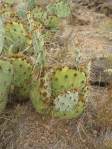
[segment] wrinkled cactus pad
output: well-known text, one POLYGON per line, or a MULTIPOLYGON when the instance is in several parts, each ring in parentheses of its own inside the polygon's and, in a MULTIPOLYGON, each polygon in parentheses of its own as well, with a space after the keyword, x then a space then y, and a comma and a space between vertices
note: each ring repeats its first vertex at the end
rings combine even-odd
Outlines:
POLYGON ((13 75, 13 71, 12 66, 7 60, 0 60, 0 112, 2 112, 5 108, 6 105, 8 101, 8 97, 10 90, 12 79, 13 75))
POLYGON ((64 118, 75 118, 82 114, 84 110, 85 106, 84 102, 82 101, 81 100, 82 97, 81 97, 77 91, 67 91, 66 93, 58 95, 54 100, 54 103, 52 115, 55 117, 64 118))

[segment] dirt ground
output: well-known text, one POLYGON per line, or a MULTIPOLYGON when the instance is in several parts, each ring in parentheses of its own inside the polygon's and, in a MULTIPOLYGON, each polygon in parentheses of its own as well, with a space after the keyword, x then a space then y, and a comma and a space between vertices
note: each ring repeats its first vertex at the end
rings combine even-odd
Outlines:
MULTIPOLYGON (((112 89, 109 89, 105 86, 90 86, 89 89, 88 102, 87 107, 84 113, 77 119, 68 120, 64 120, 56 119, 38 114, 32 106, 30 101, 22 104, 16 103, 12 106, 13 105, 8 105, 4 113, 0 115, 0 149, 112 149, 112 102, 110 98, 112 95, 112 89)), ((48 57, 48 61, 49 65, 66 64, 73 65, 76 61, 76 49, 80 49, 81 53, 81 59, 80 63, 84 64, 89 62, 92 58, 96 57, 105 56, 112 54, 112 20, 111 16, 112 14, 112 10, 110 6, 111 0, 105 3, 105 1, 99 3, 99 4, 94 1, 90 3, 90 0, 73 0, 72 7, 72 17, 68 18, 68 20, 64 20, 62 26, 62 30, 58 32, 54 38, 54 45, 50 45, 48 52, 47 50, 48 57), (106 7, 106 11, 103 11, 103 9, 106 7)))

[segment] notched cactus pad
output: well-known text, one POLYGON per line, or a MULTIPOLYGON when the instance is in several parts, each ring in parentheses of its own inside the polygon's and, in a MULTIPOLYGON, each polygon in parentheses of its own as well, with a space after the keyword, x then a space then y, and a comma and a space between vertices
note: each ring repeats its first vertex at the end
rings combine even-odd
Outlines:
POLYGON ((21 100, 29 98, 30 86, 31 86, 32 74, 32 64, 24 57, 18 57, 14 56, 16 57, 12 57, 10 61, 11 61, 11 63, 13 66, 14 74, 13 83, 14 89, 13 93, 15 93, 16 98, 20 100, 23 99, 21 100))
POLYGON ((0 60, 0 111, 1 113, 4 109, 8 100, 8 95, 10 91, 9 92, 10 88, 13 75, 13 72, 12 65, 10 64, 11 63, 5 60, 0 60))
POLYGON ((54 100, 54 105, 52 115, 56 117, 65 118, 74 118, 79 116, 84 110, 85 105, 84 104, 81 100, 80 102, 80 98, 81 98, 78 92, 77 91, 71 92, 73 91, 69 91, 61 95, 58 95, 54 100))
POLYGON ((68 68, 69 67, 65 67, 61 69, 58 69, 55 71, 53 76, 52 77, 51 85, 52 87, 53 95, 57 95, 64 91, 66 91, 72 89, 76 89, 80 91, 86 86, 86 74, 82 71, 74 69, 68 68))

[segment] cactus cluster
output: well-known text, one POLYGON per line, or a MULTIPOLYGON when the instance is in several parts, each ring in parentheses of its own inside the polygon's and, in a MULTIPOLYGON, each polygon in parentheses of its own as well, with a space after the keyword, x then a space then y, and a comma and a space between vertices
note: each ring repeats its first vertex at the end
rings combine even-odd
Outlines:
POLYGON ((20 0, 16 1, 12 0, 6 0, 0 5, 2 5, 2 9, 0 11, 1 16, 4 23, 4 28, 5 32, 4 39, 4 45, 3 50, 7 53, 17 53, 21 51, 23 51, 21 52, 27 51, 27 53, 31 55, 31 54, 35 52, 35 51, 33 43, 35 37, 34 35, 38 30, 43 37, 45 41, 46 40, 46 36, 52 37, 48 36, 51 34, 55 34, 55 33, 60 27, 61 17, 67 17, 70 13, 70 9, 69 4, 67 1, 63 0, 56 1, 45 6, 45 8, 39 6, 37 1, 35 0, 20 0), (47 33, 49 32, 49 35, 44 33, 48 32, 47 33), (52 9, 53 11, 53 12, 51 11, 52 9))
POLYGON ((61 68, 56 69, 50 73, 49 74, 49 75, 45 73, 43 77, 44 79, 41 80, 39 85, 39 81, 36 82, 38 82, 37 89, 34 88, 31 93, 31 99, 36 110, 37 111, 41 113, 43 113, 46 111, 51 115, 56 117, 65 118, 71 118, 79 116, 84 110, 85 106, 86 99, 85 98, 86 93, 87 81, 86 74, 82 71, 67 67, 65 67, 60 69, 61 68))
POLYGON ((3 5, 2 10, 0 10, 2 21, 2 27, 5 32, 3 32, 4 37, 0 39, 1 42, 4 41, 4 43, 0 50, 7 58, 7 60, 0 60, 0 81, 2 85, 0 87, 0 92, 1 96, 0 103, 0 112, 4 109, 8 99, 8 95, 13 95, 15 99, 23 100, 30 98, 37 112, 45 114, 47 113, 55 117, 66 118, 70 118, 79 116, 83 111, 85 107, 85 99, 87 83, 87 79, 86 75, 84 71, 78 68, 63 67, 59 68, 49 68, 46 64, 46 49, 45 42, 46 44, 49 37, 50 39, 60 27, 60 23, 62 19, 70 15, 70 8, 68 0, 57 0, 51 3, 46 6, 41 7, 38 5, 36 0, 21 0, 17 1, 11 0, 6 0, 3 5), (24 56, 19 55, 18 53, 26 54, 30 57, 33 57, 33 64, 24 56))

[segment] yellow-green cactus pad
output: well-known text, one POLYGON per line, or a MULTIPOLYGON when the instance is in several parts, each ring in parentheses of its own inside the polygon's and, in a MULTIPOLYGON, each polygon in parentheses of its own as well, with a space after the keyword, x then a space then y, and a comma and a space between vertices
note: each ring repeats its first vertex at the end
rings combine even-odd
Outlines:
POLYGON ((39 78, 38 80, 34 80, 32 84, 31 93, 31 97, 30 95, 33 105, 37 112, 41 113, 45 113, 44 114, 49 112, 50 110, 50 106, 49 104, 51 96, 51 89, 50 78, 49 73, 45 73, 47 74, 43 73, 45 74, 44 76, 39 78))
POLYGON ((73 89, 78 89, 76 90, 81 91, 86 85, 87 79, 86 81, 86 76, 85 72, 79 70, 73 69, 66 67, 65 67, 61 69, 58 69, 55 71, 53 77, 52 75, 52 79, 51 83, 53 95, 55 96, 61 93, 62 92, 73 89))
POLYGON ((41 93, 41 89, 39 83, 37 82, 35 83, 34 83, 31 91, 31 95, 30 95, 32 103, 37 112, 42 113, 46 113, 47 111, 47 105, 45 101, 45 98, 47 97, 43 97, 41 93))
POLYGON ((0 112, 2 112, 5 108, 8 100, 8 96, 10 91, 9 92, 10 88, 13 75, 13 72, 12 65, 10 64, 11 63, 5 60, 0 60, 0 112))
POLYGON ((6 23, 5 28, 5 36, 4 49, 5 47, 6 51, 10 52, 8 50, 10 49, 11 52, 17 52, 23 50, 23 49, 26 45, 27 44, 27 40, 28 40, 26 36, 27 36, 26 32, 22 24, 17 22, 12 22, 10 23, 6 23))

